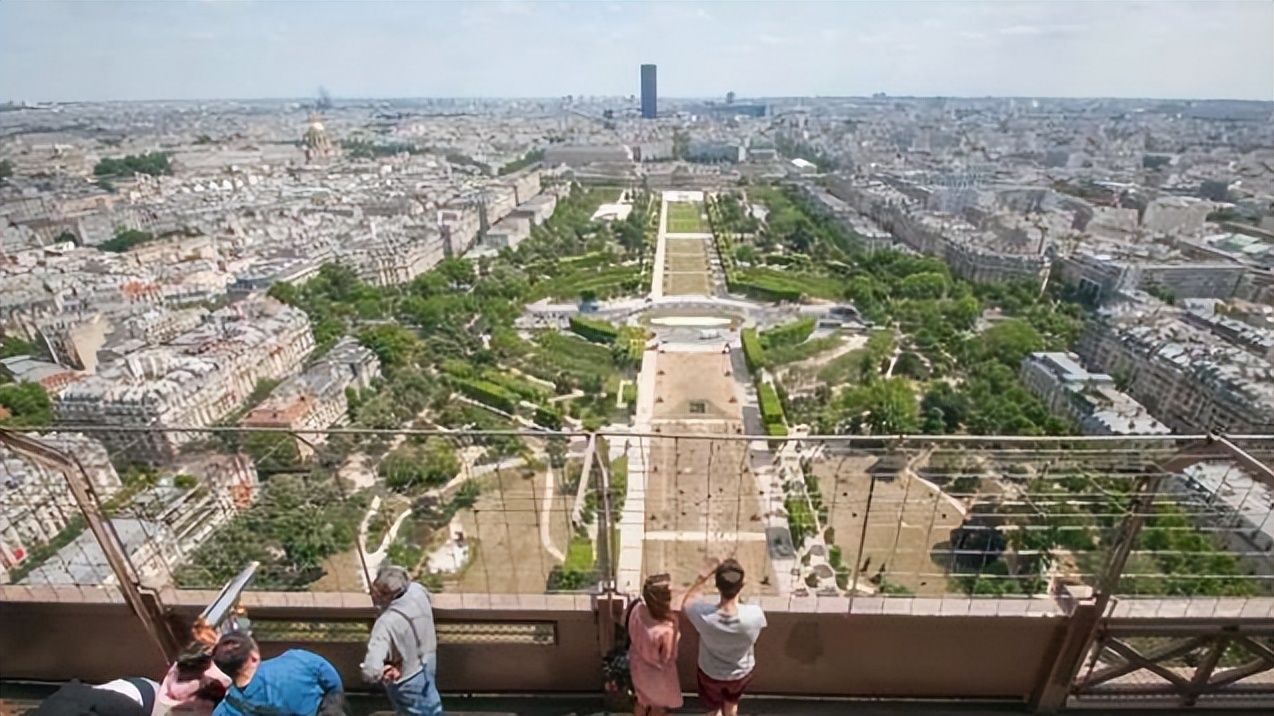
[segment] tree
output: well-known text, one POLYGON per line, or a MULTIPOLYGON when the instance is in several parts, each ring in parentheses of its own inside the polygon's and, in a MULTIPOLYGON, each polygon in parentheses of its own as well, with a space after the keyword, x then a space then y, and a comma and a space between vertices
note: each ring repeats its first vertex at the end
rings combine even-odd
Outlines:
POLYGON ((156 176, 173 174, 169 161, 168 154, 161 152, 151 152, 138 155, 128 155, 120 159, 108 158, 101 159, 94 168, 94 175, 100 177, 129 177, 139 173, 156 176))
POLYGON ((375 353, 382 364, 388 367, 399 367, 413 363, 416 352, 420 349, 420 340, 409 330, 399 325, 381 325, 367 328, 358 335, 359 342, 375 353))
POLYGON ((0 345, 0 358, 6 358, 21 355, 33 355, 37 352, 35 346, 29 342, 15 336, 9 335, 4 338, 0 345))
POLYGON ((892 378, 885 380, 877 380, 868 385, 858 386, 844 392, 838 401, 836 422, 855 432, 866 426, 874 434, 899 434, 916 432, 920 425, 918 411, 914 394, 908 380, 900 378, 892 378))
POLYGON ((443 438, 431 436, 421 445, 407 444, 391 452, 380 464, 379 472, 391 489, 409 493, 420 487, 438 487, 445 484, 460 471, 460 463, 453 446, 443 438))
POLYGON ((253 459, 258 469, 265 472, 298 470, 302 461, 296 437, 285 433, 267 432, 265 433, 249 433, 244 441, 244 449, 253 459))
POLYGON ((957 432, 966 419, 972 408, 971 402, 967 395, 957 391, 945 382, 937 382, 926 394, 922 400, 921 407, 925 414, 926 425, 925 432, 934 433, 942 432, 951 433, 957 432))
POLYGON ((139 244, 151 241, 155 238, 153 234, 144 231, 127 229, 121 227, 116 230, 114 237, 97 245, 99 250, 115 253, 122 253, 139 244))
POLYGON ((946 276, 939 272, 925 272, 909 275, 898 284, 898 295, 905 298, 922 299, 935 299, 942 298, 948 290, 948 282, 946 276))
POLYGON ((7 180, 13 176, 13 165, 11 161, 7 159, 3 160, 0 160, 0 181, 7 180))
POLYGON ((0 422, 12 427, 34 427, 51 425, 53 421, 51 403, 45 390, 40 384, 32 382, 0 385, 0 406, 8 410, 9 416, 0 422))
POLYGON ((996 324, 982 333, 980 338, 981 354, 986 359, 997 360, 1007 366, 1016 369, 1027 355, 1044 349, 1044 339, 1036 329, 1027 322, 1020 319, 1009 319, 996 324))
POLYGON ((674 132, 672 143, 673 145, 673 156, 677 159, 685 159, 689 149, 690 136, 686 133, 679 130, 674 132))

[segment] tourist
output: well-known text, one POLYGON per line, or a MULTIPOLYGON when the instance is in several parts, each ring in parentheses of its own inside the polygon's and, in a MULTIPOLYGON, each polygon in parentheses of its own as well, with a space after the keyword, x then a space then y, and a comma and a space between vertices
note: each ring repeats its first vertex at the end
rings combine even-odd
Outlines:
POLYGON ((317 655, 303 650, 290 650, 275 658, 263 661, 258 647, 252 637, 239 631, 221 636, 213 653, 213 661, 232 681, 223 701, 215 708, 214 716, 343 716, 345 709, 343 686, 336 670, 328 661, 317 655))
POLYGON ((371 586, 372 603, 381 612, 372 628, 365 657, 361 666, 365 680, 382 682, 395 711, 402 716, 439 716, 443 713, 441 699, 436 686, 437 651, 434 621, 428 590, 412 580, 402 567, 384 565, 371 586))
POLYGON ((174 716, 210 716, 224 697, 232 680, 213 663, 213 652, 216 645, 196 640, 182 652, 167 673, 158 690, 156 716, 170 713, 174 716))
POLYGON ((91 685, 75 680, 65 684, 47 698, 38 706, 27 712, 31 716, 82 716, 89 714, 96 716, 152 716, 158 685, 155 681, 144 678, 122 678, 99 685, 91 685))
POLYGON ((629 654, 630 673, 637 703, 634 713, 640 716, 662 716, 669 709, 679 708, 683 702, 676 664, 680 639, 679 623, 672 609, 671 578, 666 574, 648 576, 643 585, 640 603, 631 609, 626 627, 630 639, 629 654))
POLYGON ((754 645, 767 622, 760 606, 739 603, 739 596, 744 586, 744 570, 736 560, 729 558, 717 565, 715 558, 704 563, 707 569, 690 588, 683 599, 682 610, 700 636, 697 677, 700 699, 711 715, 730 716, 737 714, 738 704, 753 675, 755 662, 754 645), (691 603, 691 599, 709 579, 714 579, 720 597, 716 602, 706 601, 691 603))

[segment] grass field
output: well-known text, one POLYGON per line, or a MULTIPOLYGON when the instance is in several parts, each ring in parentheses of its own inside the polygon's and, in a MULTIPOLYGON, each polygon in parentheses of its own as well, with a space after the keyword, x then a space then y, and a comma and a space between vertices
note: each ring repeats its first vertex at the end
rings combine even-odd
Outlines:
MULTIPOLYGON (((474 593, 510 593, 537 594, 545 592, 549 573, 558 561, 542 547, 539 524, 545 485, 545 474, 541 472, 530 478, 523 478, 519 470, 504 470, 483 478, 484 488, 473 510, 462 510, 457 515, 474 552, 470 562, 458 578, 452 577, 445 581, 447 591, 474 593)), ((550 513, 550 535, 559 550, 567 550, 570 542, 569 516, 574 495, 555 494, 550 513)))
POLYGON ((707 254, 707 243, 700 239, 681 239, 667 238, 666 249, 664 288, 665 295, 708 295, 712 293, 712 286, 707 254))
POLYGON ((670 296, 691 295, 713 295, 711 281, 706 274, 698 273, 676 274, 665 274, 664 287, 664 295, 670 296))
POLYGON ((671 233, 706 233, 708 229, 701 215, 702 207, 701 203, 679 202, 669 202, 668 207, 666 232, 671 233))
POLYGON ((846 564, 852 569, 863 530, 863 520, 867 519, 859 582, 866 582, 884 566, 888 582, 908 588, 919 596, 938 596, 949 592, 943 566, 934 562, 931 551, 945 549, 951 531, 961 523, 962 515, 956 507, 922 481, 905 472, 890 479, 877 479, 869 513, 866 499, 873 478, 866 472, 875 458, 828 458, 813 465, 824 503, 828 506, 830 526, 835 530, 835 544, 840 547, 846 564))

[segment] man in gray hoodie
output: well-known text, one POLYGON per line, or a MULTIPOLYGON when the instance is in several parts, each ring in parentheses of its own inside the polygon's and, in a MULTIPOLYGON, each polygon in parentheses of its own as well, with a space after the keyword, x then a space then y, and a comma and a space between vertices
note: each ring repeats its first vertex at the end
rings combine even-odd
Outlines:
POLYGON ((365 680, 384 682, 389 699, 400 716, 441 716, 443 709, 435 681, 437 663, 435 626, 428 590, 412 580, 406 570, 400 567, 383 564, 371 588, 372 601, 380 613, 371 630, 367 653, 361 666, 365 680))

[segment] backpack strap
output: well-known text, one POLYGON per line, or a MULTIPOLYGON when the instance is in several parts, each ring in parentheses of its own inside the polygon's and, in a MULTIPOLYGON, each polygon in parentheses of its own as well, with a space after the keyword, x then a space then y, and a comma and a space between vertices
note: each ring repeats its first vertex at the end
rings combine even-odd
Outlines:
POLYGON ((631 644, 631 638, 630 629, 631 619, 636 607, 640 603, 641 599, 633 599, 625 610, 624 616, 622 624, 623 630, 623 641, 626 642, 625 647, 631 644))

